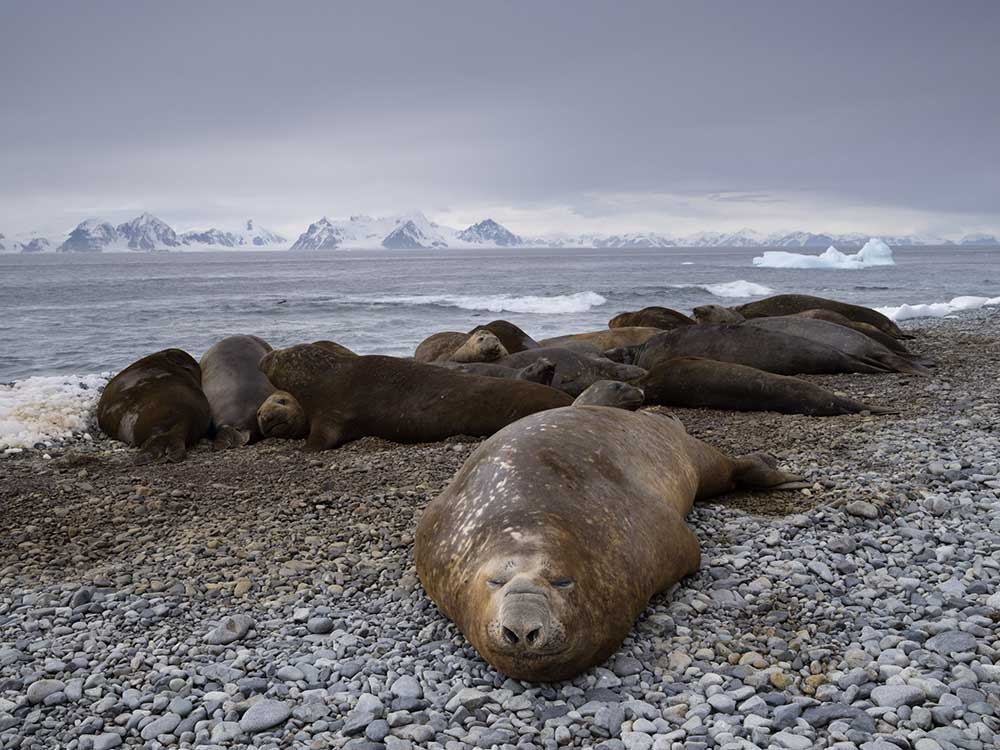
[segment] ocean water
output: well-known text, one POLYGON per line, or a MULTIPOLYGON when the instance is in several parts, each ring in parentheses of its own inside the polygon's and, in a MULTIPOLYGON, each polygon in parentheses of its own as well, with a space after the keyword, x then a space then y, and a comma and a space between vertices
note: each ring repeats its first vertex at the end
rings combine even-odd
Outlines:
POLYGON ((853 270, 807 270, 754 267, 752 260, 762 250, 722 248, 610 250, 577 249, 338 251, 314 253, 248 252, 76 255, 0 255, 0 383, 41 375, 83 374, 116 371, 140 357, 166 347, 181 347, 197 357, 217 340, 233 333, 256 333, 276 347, 323 338, 332 339, 362 353, 411 354, 419 340, 440 330, 466 330, 495 318, 509 319, 537 338, 603 328, 615 313, 657 304, 685 311, 706 303, 736 304, 778 293, 808 293, 878 307, 943 302, 962 295, 1000 296, 1000 251, 996 248, 895 248, 896 265, 853 270))

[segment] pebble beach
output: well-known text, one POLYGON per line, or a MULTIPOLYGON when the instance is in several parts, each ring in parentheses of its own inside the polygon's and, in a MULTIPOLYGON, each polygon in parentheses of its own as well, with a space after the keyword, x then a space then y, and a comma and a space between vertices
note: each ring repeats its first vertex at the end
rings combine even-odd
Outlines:
POLYGON ((828 417, 672 409, 692 434, 733 455, 766 449, 812 484, 807 490, 730 494, 697 506, 688 521, 702 544, 701 570, 652 601, 615 657, 570 682, 538 685, 506 678, 488 666, 426 596, 415 576, 411 547, 417 518, 479 443, 471 438, 407 447, 367 438, 334 451, 307 455, 298 441, 272 441, 215 454, 204 441, 180 464, 133 465, 134 453, 90 429, 87 435, 0 458, 0 748, 349 748, 356 750, 585 747, 606 750, 748 749, 988 750, 1000 744, 1000 316, 987 308, 942 319, 906 321, 912 350, 938 363, 931 377, 843 375, 805 377, 858 400, 900 410, 897 415, 828 417))

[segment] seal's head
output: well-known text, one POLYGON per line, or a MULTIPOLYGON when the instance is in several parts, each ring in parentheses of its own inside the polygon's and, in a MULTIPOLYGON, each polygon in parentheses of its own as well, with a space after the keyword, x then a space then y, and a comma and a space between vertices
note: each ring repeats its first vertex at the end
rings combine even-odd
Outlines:
POLYGON ((551 386, 556 372, 556 365, 549 359, 541 357, 534 362, 519 370, 517 375, 518 379, 525 380, 551 386))
POLYGON ((602 380, 594 383, 575 399, 573 406, 603 406, 620 408, 633 411, 644 404, 644 392, 639 388, 624 382, 609 380, 602 380))
POLYGON ((266 399, 257 412, 257 420, 262 436, 285 439, 301 439, 307 437, 309 433, 309 423, 303 409, 297 400, 290 393, 283 391, 277 391, 266 399))
POLYGON ((508 355, 508 351, 497 336, 487 330, 479 330, 470 335, 464 344, 452 353, 449 358, 451 361, 464 363, 479 362, 494 362, 508 355))
POLYGON ((740 313, 735 310, 719 305, 711 304, 694 308, 693 312, 693 316, 696 321, 701 324, 734 324, 743 322, 746 318, 740 313))

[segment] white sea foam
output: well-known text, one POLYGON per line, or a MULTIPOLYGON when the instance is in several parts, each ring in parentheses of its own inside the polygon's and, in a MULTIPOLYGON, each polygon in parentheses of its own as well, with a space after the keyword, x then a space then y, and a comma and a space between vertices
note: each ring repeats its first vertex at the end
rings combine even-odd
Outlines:
POLYGON ((779 251, 768 251, 759 256, 753 258, 753 264, 758 267, 793 269, 817 269, 858 270, 875 266, 884 266, 895 265, 891 248, 879 238, 871 238, 858 253, 849 255, 842 252, 832 245, 820 255, 811 255, 779 251))
POLYGON ((758 296, 763 296, 773 293, 773 289, 763 285, 743 280, 708 284, 686 284, 670 285, 674 288, 685 289, 700 289, 719 297, 738 298, 758 296))
POLYGON ((67 437, 87 429, 99 396, 99 390, 109 379, 103 375, 35 376, 0 387, 0 451, 9 451, 67 437))
POLYGON ((438 295, 391 296, 365 299, 364 302, 385 304, 434 305, 484 311, 547 314, 576 313, 584 312, 607 303, 607 299, 594 291, 586 291, 566 295, 544 296, 484 295, 478 296, 438 295))
POLYGON ((1000 305, 1000 297, 958 296, 947 302, 942 302, 910 305, 906 304, 894 307, 881 307, 876 309, 891 319, 897 321, 920 318, 939 317, 944 317, 961 311, 978 309, 987 306, 995 306, 1000 305))

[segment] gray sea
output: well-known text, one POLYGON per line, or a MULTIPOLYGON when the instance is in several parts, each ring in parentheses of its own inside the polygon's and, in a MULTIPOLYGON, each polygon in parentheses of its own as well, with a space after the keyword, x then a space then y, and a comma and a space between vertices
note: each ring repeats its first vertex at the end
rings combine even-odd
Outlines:
POLYGON ((990 248, 895 248, 896 265, 858 270, 806 270, 757 268, 751 261, 760 249, 736 248, 597 250, 588 249, 388 250, 314 252, 246 252, 67 255, 0 255, 0 383, 35 375, 76 374, 116 371, 142 356, 167 347, 181 347, 197 357, 217 340, 233 333, 254 333, 277 347, 323 338, 335 340, 361 353, 411 354, 419 340, 439 330, 466 330, 495 318, 509 319, 537 338, 604 327, 615 313, 658 304, 687 312, 702 303, 736 304, 778 293, 809 293, 878 307, 947 301, 961 295, 1000 296, 1000 249, 990 248))

